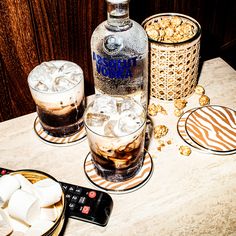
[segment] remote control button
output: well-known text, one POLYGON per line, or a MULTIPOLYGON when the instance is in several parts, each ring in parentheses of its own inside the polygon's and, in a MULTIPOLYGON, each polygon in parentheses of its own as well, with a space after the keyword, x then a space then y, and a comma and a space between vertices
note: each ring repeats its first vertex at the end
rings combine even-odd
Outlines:
POLYGON ((68 185, 64 184, 62 184, 62 188, 64 191, 65 193, 67 191, 68 187, 68 185))
POLYGON ((86 198, 82 196, 81 198, 80 196, 79 203, 81 204, 85 204, 86 198))
POLYGON ((2 168, 1 175, 5 175, 7 172, 4 168, 3 170, 2 168))
POLYGON ((71 202, 76 203, 78 200, 78 196, 74 195, 73 197, 72 195, 71 202))
POLYGON ((90 191, 88 194, 89 198, 95 198, 96 196, 96 192, 94 191, 90 191))
POLYGON ((75 187, 74 186, 70 186, 68 189, 68 192, 73 193, 75 191, 75 187))
POLYGON ((89 206, 84 206, 82 210, 82 213, 85 214, 89 214, 90 208, 89 206))
POLYGON ((66 194, 65 197, 68 201, 71 199, 71 194, 66 194))
POLYGON ((77 186, 75 190, 75 193, 79 195, 82 193, 82 188, 78 186, 77 186))
POLYGON ((76 205, 75 203, 70 203, 69 205, 69 209, 72 211, 75 209, 76 205))

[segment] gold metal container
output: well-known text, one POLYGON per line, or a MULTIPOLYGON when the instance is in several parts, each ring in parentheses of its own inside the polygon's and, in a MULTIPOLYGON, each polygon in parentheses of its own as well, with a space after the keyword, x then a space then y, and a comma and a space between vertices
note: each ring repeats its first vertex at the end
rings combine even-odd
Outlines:
POLYGON ((201 28, 199 23, 194 19, 186 15, 175 13, 163 13, 151 16, 145 20, 142 24, 148 35, 149 41, 149 69, 150 91, 150 96, 156 98, 169 101, 186 97, 192 94, 197 84, 198 77, 199 57, 200 46, 201 28), (184 35, 189 28, 194 33, 189 38, 184 35), (171 34, 175 36, 175 38, 170 38, 171 34), (181 29, 181 24, 186 27, 181 29), (162 29, 166 26, 166 32, 162 29), (173 23, 168 19, 173 19, 173 23), (154 37, 151 37, 153 33, 154 37))
MULTIPOLYGON (((58 236, 63 226, 65 218, 65 211, 66 207, 65 196, 62 190, 62 197, 60 201, 55 204, 54 205, 56 209, 58 214, 57 213, 58 216, 54 223, 54 225, 46 232, 41 236, 58 236)), ((57 182, 58 182, 55 178, 43 172, 35 170, 31 170, 28 169, 24 170, 20 170, 12 172, 11 175, 20 174, 24 176, 26 178, 32 183, 34 183, 38 181, 43 179, 50 178, 57 182)))

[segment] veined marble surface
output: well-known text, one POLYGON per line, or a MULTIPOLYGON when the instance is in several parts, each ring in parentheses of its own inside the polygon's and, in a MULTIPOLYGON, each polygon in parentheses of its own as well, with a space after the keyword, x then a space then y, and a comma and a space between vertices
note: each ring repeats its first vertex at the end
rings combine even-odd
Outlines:
MULTIPOLYGON (((173 115, 173 102, 160 102, 154 98, 149 101, 163 105, 167 109, 168 117, 160 114, 153 118, 154 125, 161 124, 167 125, 170 129, 165 139, 171 139, 173 143, 163 148, 161 152, 157 150, 157 140, 152 140, 149 148, 154 164, 154 172, 149 181, 141 188, 133 192, 121 195, 111 194, 114 201, 114 208, 107 227, 102 227, 71 219, 67 223, 65 231, 63 235, 67 236, 84 235, 108 235, 129 235, 186 236, 210 235, 215 236, 231 236, 236 235, 236 155, 220 156, 205 154, 192 149, 192 153, 189 157, 181 156, 178 151, 179 146, 184 144, 176 130, 176 125, 178 118, 173 115)), ((0 166, 11 169, 23 169, 28 168, 41 170, 50 174, 59 180, 84 186, 94 188, 85 176, 83 168, 84 160, 89 150, 88 144, 86 139, 81 143, 66 147, 57 147, 43 143, 35 134, 33 128, 33 123, 36 117, 36 112, 28 115, 0 123, 0 166)), ((211 98, 211 104, 226 106, 236 110, 236 71, 220 58, 217 58, 204 62, 200 76, 199 84, 204 86, 206 93, 211 98)), ((199 96, 194 94, 187 99, 188 103, 185 111, 194 107, 198 107, 198 100, 199 96)))

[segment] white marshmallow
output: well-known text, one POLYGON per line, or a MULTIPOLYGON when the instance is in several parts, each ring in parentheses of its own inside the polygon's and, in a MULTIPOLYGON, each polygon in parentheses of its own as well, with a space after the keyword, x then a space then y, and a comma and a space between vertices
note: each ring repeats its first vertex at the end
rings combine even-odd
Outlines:
POLYGON ((42 235, 50 229, 54 224, 54 222, 47 220, 40 220, 36 222, 29 228, 29 230, 25 232, 25 236, 40 236, 42 235))
POLYGON ((0 209, 0 235, 9 235, 13 230, 9 222, 8 217, 2 209, 0 209))
POLYGON ((18 190, 13 193, 13 194, 10 199, 8 205, 8 212, 10 216, 16 219, 24 222, 29 225, 32 225, 33 222, 40 218, 40 207, 38 199, 33 195, 22 190, 18 190))
POLYGON ((11 175, 5 175, 0 178, 0 206, 2 206, 5 202, 9 200, 11 196, 16 190, 20 188, 20 184, 16 177, 11 175))
POLYGON ((38 198, 40 202, 40 206, 43 207, 47 207, 52 205, 56 203, 61 200, 62 194, 62 189, 59 183, 51 179, 47 178, 42 180, 41 180, 33 184, 34 189, 35 193, 38 198))
POLYGON ((25 234, 23 232, 19 231, 13 231, 11 235, 9 236, 25 236, 25 234))
POLYGON ((21 188, 21 190, 22 190, 29 193, 34 194, 33 184, 26 178, 24 176, 20 174, 15 174, 17 175, 14 175, 18 180, 20 184, 21 188))
POLYGON ((15 233, 15 231, 20 232, 26 232, 29 228, 29 226, 23 222, 12 218, 13 217, 8 216, 10 224, 14 231, 15 233))
POLYGON ((55 221, 56 220, 58 215, 57 212, 57 211, 54 205, 53 206, 45 207, 46 208, 41 208, 41 219, 52 221, 55 221))

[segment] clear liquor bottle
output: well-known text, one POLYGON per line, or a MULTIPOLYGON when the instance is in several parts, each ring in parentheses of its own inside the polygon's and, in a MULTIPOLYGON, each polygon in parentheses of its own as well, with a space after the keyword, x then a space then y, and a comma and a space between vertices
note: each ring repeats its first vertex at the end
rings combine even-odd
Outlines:
POLYGON ((129 18, 129 0, 107 0, 107 20, 101 23, 94 31, 92 35, 91 42, 93 72, 95 87, 95 93, 99 94, 118 95, 122 95, 131 96, 145 107, 147 106, 148 92, 148 39, 145 31, 141 25, 129 18))

